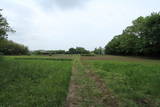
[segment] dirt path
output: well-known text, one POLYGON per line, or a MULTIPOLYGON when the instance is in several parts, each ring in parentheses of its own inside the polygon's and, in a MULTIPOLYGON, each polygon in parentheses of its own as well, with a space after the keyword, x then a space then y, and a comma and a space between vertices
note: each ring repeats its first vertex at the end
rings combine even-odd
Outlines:
POLYGON ((113 96, 104 83, 100 78, 91 71, 82 65, 78 57, 74 62, 72 71, 72 75, 70 83, 69 92, 68 94, 66 107, 118 107, 118 102, 114 96, 113 96))
POLYGON ((80 99, 78 95, 77 94, 77 88, 81 88, 80 87, 77 83, 76 85, 75 78, 75 73, 77 72, 75 66, 73 66, 72 69, 72 75, 69 88, 69 94, 68 92, 66 107, 77 107, 78 105, 79 99, 80 99))

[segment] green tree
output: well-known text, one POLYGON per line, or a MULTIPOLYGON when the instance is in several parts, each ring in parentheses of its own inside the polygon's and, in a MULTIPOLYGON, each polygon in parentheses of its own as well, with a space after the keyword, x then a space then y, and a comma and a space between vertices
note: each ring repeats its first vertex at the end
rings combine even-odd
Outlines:
POLYGON ((77 47, 75 48, 70 48, 68 52, 66 53, 71 54, 90 54, 90 52, 84 48, 82 47, 77 47))
POLYGON ((149 16, 143 17, 142 16, 133 21, 131 26, 129 26, 124 30, 122 34, 115 37, 106 45, 105 50, 106 53, 113 54, 131 55, 137 55, 156 56, 160 56, 160 13, 153 13, 149 16))
MULTIPOLYGON (((1 13, 0 14, 0 39, 5 38, 8 36, 8 32, 15 32, 9 25, 6 19, 6 18, 3 17, 1 13)), ((0 13, 2 10, 3 9, 0 9, 0 13)))
POLYGON ((89 54, 90 52, 84 48, 82 47, 77 47, 76 49, 76 53, 79 54, 89 54))
POLYGON ((5 55, 24 55, 29 53, 29 51, 27 47, 23 45, 16 43, 12 41, 10 41, 6 39, 2 39, 0 43, 0 53, 3 53, 5 55))
POLYGON ((104 49, 101 47, 97 48, 94 49, 94 54, 101 55, 105 54, 104 53, 104 49))
POLYGON ((115 55, 119 54, 121 50, 120 49, 119 45, 120 45, 119 37, 120 35, 116 36, 105 46, 105 53, 108 54, 115 54, 115 55))
POLYGON ((76 49, 72 48, 70 48, 68 52, 70 54, 76 54, 76 52, 77 54, 76 49))

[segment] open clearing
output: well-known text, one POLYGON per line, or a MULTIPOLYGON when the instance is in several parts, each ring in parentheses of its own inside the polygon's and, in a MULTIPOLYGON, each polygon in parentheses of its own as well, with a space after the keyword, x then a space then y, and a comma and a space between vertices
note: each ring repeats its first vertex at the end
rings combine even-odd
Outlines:
POLYGON ((160 105, 160 65, 160 60, 155 60, 131 57, 109 56, 97 56, 87 57, 59 55, 57 56, 16 56, 4 57, 0 62, 0 106, 10 106, 14 107, 21 106, 29 106, 52 107, 159 107, 160 105))

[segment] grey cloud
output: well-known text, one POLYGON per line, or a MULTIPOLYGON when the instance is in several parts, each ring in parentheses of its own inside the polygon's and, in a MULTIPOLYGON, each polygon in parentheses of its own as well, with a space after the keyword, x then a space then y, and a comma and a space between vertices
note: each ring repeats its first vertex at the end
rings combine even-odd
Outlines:
POLYGON ((54 8, 54 6, 58 6, 60 8, 64 9, 73 8, 79 6, 81 6, 86 2, 90 0, 37 0, 37 2, 41 4, 43 7, 48 8, 54 8))
POLYGON ((141 15, 144 16, 149 15, 151 12, 160 10, 160 6, 157 4, 160 4, 160 0, 155 0, 144 2, 146 0, 142 0, 144 4, 142 7, 139 0, 135 0, 131 2, 128 0, 117 1, 115 0, 0 0, 0 8, 4 9, 3 12, 9 23, 17 32, 9 35, 9 39, 27 46, 32 50, 43 49, 64 49, 66 50, 71 47, 82 46, 91 50, 98 46, 105 46, 107 42, 111 40, 115 34, 116 35, 122 33, 121 31, 127 26, 131 24, 131 21, 141 15), (69 12, 61 11, 61 9, 69 9, 69 12), (82 9, 83 5, 86 7, 82 9), (45 10, 49 10, 50 11, 49 12, 45 10), (79 9, 74 9, 77 8, 79 9))

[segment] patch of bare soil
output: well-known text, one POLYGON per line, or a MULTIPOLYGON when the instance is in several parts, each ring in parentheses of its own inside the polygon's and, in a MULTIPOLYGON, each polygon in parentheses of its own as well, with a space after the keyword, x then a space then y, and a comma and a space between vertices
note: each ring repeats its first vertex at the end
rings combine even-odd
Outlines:
POLYGON ((81 60, 109 60, 122 61, 127 61, 131 62, 129 61, 134 62, 138 62, 136 61, 140 62, 144 61, 142 62, 146 61, 150 61, 151 59, 143 57, 138 57, 124 56, 117 56, 109 55, 106 55, 102 56, 83 56, 82 55, 81 60))
POLYGON ((69 88, 69 92, 67 98, 66 104, 65 107, 78 107, 80 98, 77 93, 77 88, 81 88, 80 87, 75 81, 75 75, 74 77, 75 73, 76 71, 77 73, 75 66, 73 66, 72 69, 72 74, 69 88))

